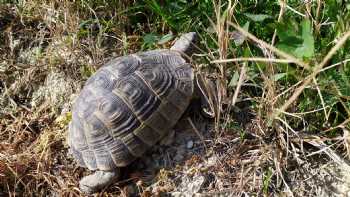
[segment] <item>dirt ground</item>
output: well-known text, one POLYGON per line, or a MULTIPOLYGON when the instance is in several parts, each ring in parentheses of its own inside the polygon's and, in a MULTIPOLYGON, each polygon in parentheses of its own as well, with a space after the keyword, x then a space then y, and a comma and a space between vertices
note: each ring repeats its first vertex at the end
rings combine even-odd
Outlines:
MULTIPOLYGON (((137 36, 130 36, 127 50, 123 51, 123 42, 102 36, 99 46, 95 35, 79 38, 76 31, 79 25, 77 15, 71 14, 64 23, 56 21, 63 14, 52 9, 49 5, 42 10, 36 10, 33 5, 32 15, 22 14, 12 6, 0 6, 0 184, 0 196, 84 196, 78 189, 78 182, 82 176, 91 172, 77 166, 69 153, 66 139, 67 133, 67 125, 71 118, 71 106, 84 83, 97 69, 111 58, 141 50, 137 36)), ((242 101, 230 111, 231 117, 221 124, 233 124, 226 131, 219 131, 212 119, 206 119, 196 112, 188 113, 177 126, 172 140, 158 144, 130 166, 122 170, 123 178, 95 196, 350 196, 350 166, 342 157, 316 138, 308 140, 301 140, 297 136, 290 137, 281 131, 268 135, 271 130, 263 120, 250 110, 248 101, 242 101)))

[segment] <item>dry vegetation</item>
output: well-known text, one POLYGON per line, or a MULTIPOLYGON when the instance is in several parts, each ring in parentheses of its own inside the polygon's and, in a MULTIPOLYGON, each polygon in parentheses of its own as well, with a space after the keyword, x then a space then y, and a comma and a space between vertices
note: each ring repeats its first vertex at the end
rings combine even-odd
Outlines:
POLYGON ((179 141, 170 146, 159 146, 148 153, 150 158, 172 163, 172 159, 163 158, 162 148, 176 155, 185 142, 181 141, 181 136, 191 133, 195 148, 188 153, 175 164, 158 167, 153 178, 136 166, 125 175, 125 179, 102 192, 99 196, 149 196, 170 194, 175 195, 200 193, 204 195, 261 196, 345 196, 350 194, 349 138, 350 120, 350 67, 348 63, 350 57, 349 4, 336 1, 246 1, 175 1, 171 4, 167 1, 59 1, 25 0, 13 2, 0 1, 0 196, 81 196, 77 183, 85 171, 77 167, 68 152, 66 137, 71 105, 86 79, 111 58, 143 50, 168 47, 174 39, 175 32, 198 31, 201 38, 197 53, 192 57, 194 65, 200 74, 216 85, 207 84, 204 88, 208 93, 214 120, 204 120, 196 113, 190 115, 194 123, 183 123, 180 134, 176 137, 179 141), (199 183, 191 188, 186 187, 192 182, 199 183))

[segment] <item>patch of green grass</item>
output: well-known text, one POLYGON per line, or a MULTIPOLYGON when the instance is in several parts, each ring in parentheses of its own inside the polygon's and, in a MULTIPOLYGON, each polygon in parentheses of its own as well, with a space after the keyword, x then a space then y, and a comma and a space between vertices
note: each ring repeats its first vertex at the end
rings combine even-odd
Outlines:
POLYGON ((271 183, 271 179, 273 175, 273 174, 271 169, 267 169, 267 170, 264 175, 263 186, 263 192, 265 195, 269 193, 268 190, 271 183))

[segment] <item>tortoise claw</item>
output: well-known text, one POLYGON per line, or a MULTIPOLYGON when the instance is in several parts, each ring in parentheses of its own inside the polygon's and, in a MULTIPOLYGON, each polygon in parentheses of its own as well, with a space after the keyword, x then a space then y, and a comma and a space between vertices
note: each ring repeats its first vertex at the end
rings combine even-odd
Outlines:
POLYGON ((117 171, 96 171, 95 173, 85 177, 83 177, 79 183, 79 187, 82 192, 86 194, 92 194, 97 192, 107 186, 111 184, 119 178, 119 174, 120 174, 119 170, 115 170, 117 171))

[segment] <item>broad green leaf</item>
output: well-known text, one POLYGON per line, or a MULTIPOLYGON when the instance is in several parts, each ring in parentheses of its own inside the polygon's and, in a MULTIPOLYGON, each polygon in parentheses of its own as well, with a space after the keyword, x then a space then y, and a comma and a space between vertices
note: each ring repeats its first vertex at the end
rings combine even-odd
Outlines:
POLYGON ((286 42, 280 43, 277 45, 279 49, 280 49, 288 53, 290 53, 298 57, 300 57, 295 54, 295 50, 299 47, 297 44, 298 40, 299 39, 295 38, 294 42, 291 38, 289 42, 286 42))
POLYGON ((311 23, 310 20, 303 20, 300 25, 301 32, 295 31, 295 27, 289 24, 279 25, 277 28, 277 34, 279 38, 279 41, 277 45, 278 48, 297 57, 298 58, 310 58, 314 56, 314 40, 311 23))
POLYGON ((253 14, 245 13, 244 15, 250 19, 251 20, 255 22, 261 22, 269 18, 273 18, 271 16, 263 14, 253 14))
POLYGON ((302 57, 311 58, 313 55, 314 57, 314 38, 312 32, 312 28, 310 20, 303 20, 301 24, 302 30, 302 35, 303 42, 302 46, 296 49, 295 51, 295 55, 298 57, 302 57))
POLYGON ((280 41, 282 41, 286 40, 291 37, 298 37, 297 29, 293 27, 294 26, 290 23, 285 24, 281 23, 278 23, 276 27, 277 31, 277 36, 279 37, 280 41))

